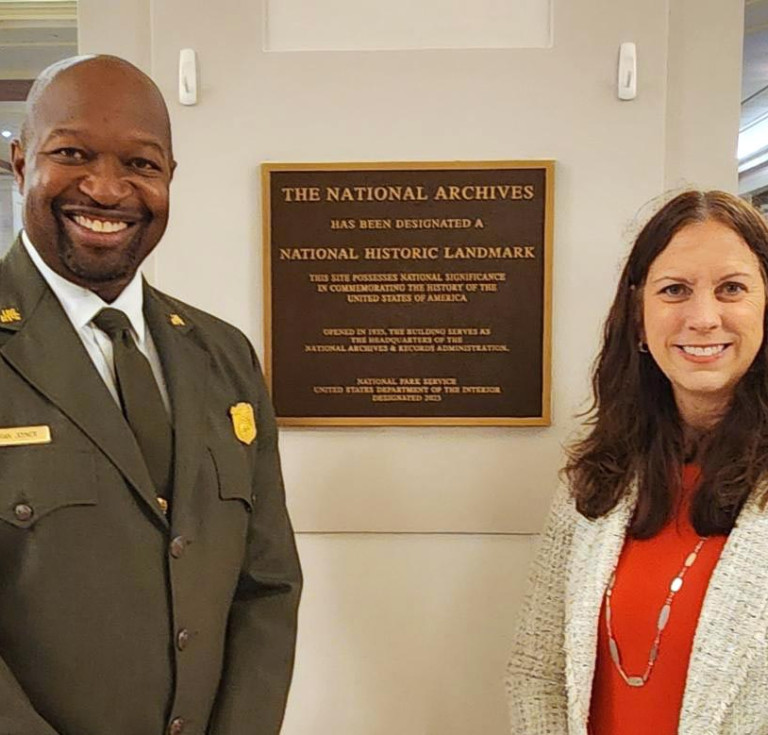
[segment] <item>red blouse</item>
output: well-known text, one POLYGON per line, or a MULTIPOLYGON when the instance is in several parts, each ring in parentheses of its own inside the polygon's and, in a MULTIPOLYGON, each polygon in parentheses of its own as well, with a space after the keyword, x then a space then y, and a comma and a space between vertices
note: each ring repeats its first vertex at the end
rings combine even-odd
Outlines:
MULTIPOLYGON (((626 685, 611 659, 605 621, 605 601, 600 614, 596 667, 593 685, 589 726, 589 735, 676 735, 695 630, 709 580, 726 541, 727 536, 712 536, 704 543, 693 566, 687 571, 682 589, 675 595, 668 624, 662 634, 657 661, 645 686, 636 688, 626 685)), ((629 676, 641 676, 646 668, 650 649, 656 633, 656 623, 671 582, 681 569, 688 554, 693 551, 699 538, 690 522, 688 514, 690 499, 699 479, 699 468, 688 464, 683 471, 683 494, 679 512, 656 536, 646 540, 627 538, 617 564, 616 579, 611 600, 613 634, 617 643, 623 668, 629 676)))

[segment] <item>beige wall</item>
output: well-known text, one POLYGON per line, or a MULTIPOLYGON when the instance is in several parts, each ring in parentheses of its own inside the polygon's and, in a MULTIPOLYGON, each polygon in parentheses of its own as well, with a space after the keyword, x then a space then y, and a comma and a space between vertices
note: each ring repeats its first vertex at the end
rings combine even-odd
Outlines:
POLYGON ((561 462, 561 445, 576 426, 572 416, 584 403, 599 329, 641 205, 682 180, 734 189, 740 55, 741 0, 555 0, 552 48, 498 50, 264 53, 262 4, 256 0, 161 0, 112 0, 109 5, 130 20, 125 31, 104 13, 104 0, 80 0, 82 51, 113 50, 148 66, 170 103, 179 169, 174 183, 172 224, 153 265, 158 286, 233 321, 251 335, 259 352, 263 351, 259 163, 269 161, 441 160, 553 158, 557 160, 554 259, 553 426, 541 429, 295 429, 283 431, 281 443, 287 486, 307 578, 295 682, 284 731, 288 735, 501 735, 507 731, 500 680, 533 535, 540 528, 561 462), (177 51, 189 45, 198 51, 202 76, 200 105, 184 109, 176 101, 177 51), (634 102, 618 102, 615 92, 617 50, 622 41, 635 41, 639 52, 639 96, 634 102))
POLYGON ((418 160, 552 158, 558 160, 555 221, 554 386, 555 427, 542 430, 481 429, 291 430, 283 433, 284 456, 296 526, 303 531, 413 531, 531 532, 538 530, 560 459, 560 445, 570 426, 568 418, 585 395, 585 375, 621 248, 620 233, 641 203, 661 191, 664 173, 667 1, 559 2, 555 7, 555 43, 552 49, 314 53, 266 53, 261 50, 262 15, 259 2, 229 0, 226 13, 211 4, 168 0, 155 4, 152 24, 154 75, 168 98, 175 99, 177 50, 188 45, 198 49, 202 79, 202 104, 188 109, 172 104, 178 170, 171 227, 156 260, 158 284, 235 322, 263 344, 258 163, 267 160, 418 160), (618 45, 629 37, 641 47, 642 93, 634 103, 617 102, 614 91, 618 45), (192 257, 216 252, 204 265, 192 257))
POLYGON ((78 39, 79 53, 103 53, 117 55, 130 61, 146 72, 152 73, 152 57, 150 0, 78 0, 78 39))
POLYGON ((666 151, 665 188, 670 189, 681 187, 720 188, 736 192, 738 187, 737 159, 736 154, 741 94, 741 66, 744 18, 744 2, 721 2, 715 0, 673 0, 670 10, 670 33, 666 128, 666 151))

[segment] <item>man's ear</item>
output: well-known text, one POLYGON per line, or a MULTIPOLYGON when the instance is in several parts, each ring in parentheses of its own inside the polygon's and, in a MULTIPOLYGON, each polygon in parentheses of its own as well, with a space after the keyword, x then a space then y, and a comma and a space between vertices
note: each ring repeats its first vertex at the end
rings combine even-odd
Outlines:
POLYGON ((20 139, 15 139, 10 143, 11 162, 14 178, 20 192, 23 194, 25 181, 25 172, 26 156, 20 139))

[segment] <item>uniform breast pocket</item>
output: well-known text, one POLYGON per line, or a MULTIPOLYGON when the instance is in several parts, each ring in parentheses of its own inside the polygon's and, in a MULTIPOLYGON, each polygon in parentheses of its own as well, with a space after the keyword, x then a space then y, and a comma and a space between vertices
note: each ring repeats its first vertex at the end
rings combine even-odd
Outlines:
POLYGON ((69 450, 50 446, 0 447, 0 524, 8 524, 20 529, 32 529, 47 519, 51 519, 65 509, 73 509, 79 506, 92 506, 97 504, 97 493, 94 455, 88 451, 69 450))
POLYGON ((217 485, 216 491, 207 495, 209 511, 205 515, 205 530, 208 536, 216 540, 216 557, 222 564, 222 568, 239 569, 246 548, 253 508, 249 467, 245 453, 236 446, 230 446, 224 440, 210 443, 208 450, 215 469, 217 485))
POLYGON ((244 452, 238 445, 224 441, 216 441, 209 448, 217 474, 219 499, 223 502, 237 504, 250 513, 253 509, 252 485, 250 467, 244 452))

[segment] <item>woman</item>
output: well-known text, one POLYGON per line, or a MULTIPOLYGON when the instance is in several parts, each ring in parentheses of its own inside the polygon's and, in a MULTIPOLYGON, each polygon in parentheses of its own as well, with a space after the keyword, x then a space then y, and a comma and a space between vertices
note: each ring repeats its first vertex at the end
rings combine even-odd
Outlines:
POLYGON ((768 229, 761 215, 737 197, 724 193, 687 191, 671 200, 647 223, 633 246, 609 314, 593 379, 594 401, 585 438, 571 447, 564 473, 567 483, 558 492, 538 549, 508 671, 512 735, 756 735, 768 733, 768 392, 768 348, 765 342, 768 229))

